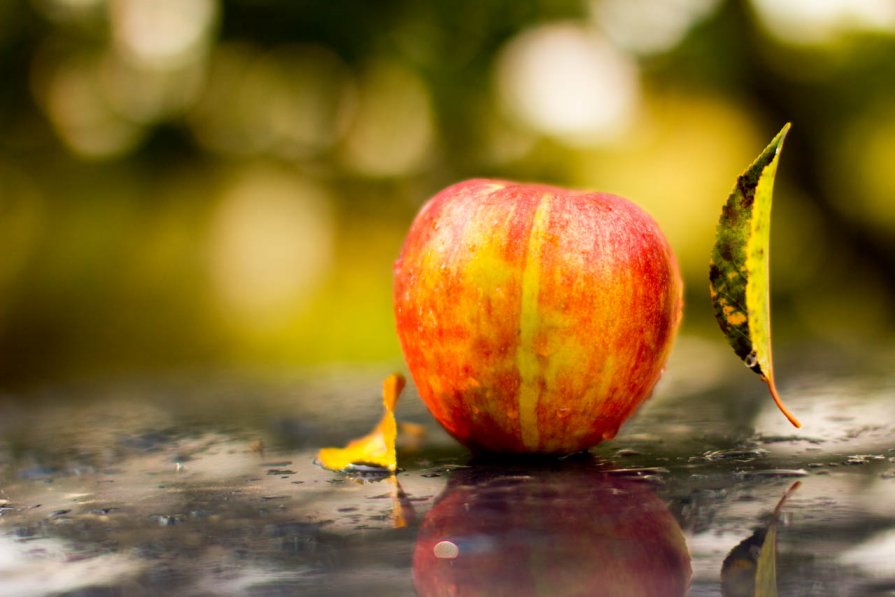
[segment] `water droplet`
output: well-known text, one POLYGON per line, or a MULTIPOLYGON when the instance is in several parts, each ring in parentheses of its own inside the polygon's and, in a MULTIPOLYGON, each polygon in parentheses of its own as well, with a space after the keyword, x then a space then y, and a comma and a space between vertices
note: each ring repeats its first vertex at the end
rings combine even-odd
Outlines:
POLYGON ((454 543, 447 540, 438 542, 434 547, 433 552, 436 558, 443 559, 456 559, 459 555, 460 551, 458 546, 454 543))
POLYGON ((803 469, 766 469, 764 470, 757 470, 744 473, 745 476, 765 477, 801 477, 806 476, 810 473, 803 469))
POLYGON ((640 467, 638 468, 627 468, 611 469, 603 471, 608 474, 613 475, 629 477, 654 477, 657 475, 665 475, 670 474, 669 469, 662 467, 640 467))
POLYGON ((845 464, 854 465, 860 465, 867 464, 873 461, 878 461, 885 460, 885 457, 882 455, 864 454, 858 454, 856 455, 850 455, 845 462, 845 464))
POLYGON ((755 351, 753 351, 743 359, 745 364, 747 368, 751 368, 755 367, 758 363, 757 359, 757 355, 755 351))
POLYGON ((176 516, 168 515, 157 515, 156 519, 159 526, 172 526, 176 525, 179 521, 177 520, 176 516))
POLYGON ((748 462, 764 456, 768 453, 767 450, 759 449, 732 449, 712 451, 707 452, 703 455, 705 459, 713 462, 718 461, 733 461, 748 462))

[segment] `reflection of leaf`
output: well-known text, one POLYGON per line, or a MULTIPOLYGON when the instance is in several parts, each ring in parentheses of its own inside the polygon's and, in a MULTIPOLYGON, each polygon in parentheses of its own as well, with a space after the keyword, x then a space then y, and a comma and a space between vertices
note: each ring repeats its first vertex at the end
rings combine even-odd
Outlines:
POLYGON ((426 433, 426 428, 421 424, 404 421, 398 421, 398 434, 401 441, 402 448, 406 451, 418 451, 422 446, 426 433))
POLYGON ((737 355, 766 382, 776 404, 794 426, 801 425, 782 403, 775 386, 771 350, 769 283, 769 263, 770 219, 773 187, 781 146, 791 125, 787 124, 758 157, 740 176, 722 211, 712 254, 709 278, 710 291, 716 319, 737 355))
POLYGON ((415 521, 415 509, 398 481, 396 476, 390 476, 388 480, 392 485, 392 499, 393 507, 392 516, 394 528, 403 528, 415 521))
POLYGON ((721 575, 722 585, 722 596, 727 597, 753 597, 756 593, 756 581, 757 563, 763 548, 767 534, 767 528, 760 528, 749 537, 732 549, 723 562, 721 575))
POLYGON ((352 441, 343 448, 325 448, 320 450, 317 456, 318 463, 325 468, 336 471, 350 471, 372 467, 394 472, 397 467, 395 444, 397 427, 394 415, 395 404, 406 383, 404 377, 399 374, 392 374, 383 382, 383 401, 385 413, 378 425, 370 434, 352 441))
POLYGON ((776 568, 776 520, 771 524, 766 534, 765 539, 758 556, 755 575, 755 597, 777 597, 776 568))
POLYGON ((757 529, 751 536, 734 547, 723 562, 721 575, 722 581, 722 594, 726 597, 777 597, 776 564, 776 544, 777 526, 782 508, 788 498, 800 486, 801 482, 795 482, 784 494, 775 508, 770 522, 766 528, 757 529))

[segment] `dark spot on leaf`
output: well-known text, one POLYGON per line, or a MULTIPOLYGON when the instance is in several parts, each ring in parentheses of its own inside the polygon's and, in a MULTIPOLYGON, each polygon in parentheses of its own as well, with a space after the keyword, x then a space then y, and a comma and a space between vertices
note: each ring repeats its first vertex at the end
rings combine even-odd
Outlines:
POLYGON ((738 213, 734 206, 728 203, 723 206, 722 211, 722 220, 727 220, 732 226, 736 226, 738 219, 738 213))
POLYGON ((719 252, 723 259, 727 261, 733 261, 733 252, 730 243, 724 243, 719 246, 719 252))

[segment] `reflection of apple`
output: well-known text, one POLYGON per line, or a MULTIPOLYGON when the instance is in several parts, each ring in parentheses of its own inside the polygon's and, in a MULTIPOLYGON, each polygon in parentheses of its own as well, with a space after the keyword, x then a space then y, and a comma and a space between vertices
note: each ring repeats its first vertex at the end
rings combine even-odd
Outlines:
POLYGON ((413 557, 414 584, 420 595, 574 595, 671 596, 686 594, 691 573, 689 553, 678 524, 664 504, 645 483, 603 476, 592 468, 496 470, 478 467, 455 472, 448 486, 422 523, 413 557))
POLYGON ((570 453, 583 450, 614 436, 622 422, 647 398, 660 375, 680 319, 682 285, 674 257, 658 226, 645 212, 627 200, 607 194, 575 192, 549 186, 472 179, 447 188, 431 199, 416 217, 395 266, 394 297, 398 333, 407 364, 423 400, 438 421, 461 442, 475 449, 500 452, 570 453))

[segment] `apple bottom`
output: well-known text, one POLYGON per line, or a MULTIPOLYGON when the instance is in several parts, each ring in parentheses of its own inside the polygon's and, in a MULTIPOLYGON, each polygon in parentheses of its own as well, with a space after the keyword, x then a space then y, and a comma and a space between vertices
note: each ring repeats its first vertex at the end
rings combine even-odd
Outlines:
MULTIPOLYGON (((487 387, 463 387, 439 394, 421 392, 421 397, 442 426, 451 436, 475 453, 516 454, 535 454, 561 456, 585 451, 602 442, 614 438, 622 425, 651 394, 656 380, 650 377, 640 383, 627 377, 617 383, 617 388, 602 397, 588 397, 586 393, 561 382, 550 388, 539 388, 533 420, 521 421, 518 408, 520 394, 519 381, 508 374, 503 380, 490 380, 487 387), (526 437, 537 437, 535 446, 526 442, 526 437), (534 434, 526 426, 535 427, 534 434)), ((596 388, 602 384, 598 379, 591 384, 596 388)), ((438 377, 429 374, 428 380, 438 377)))

